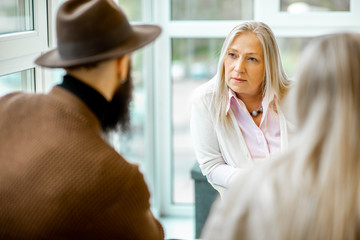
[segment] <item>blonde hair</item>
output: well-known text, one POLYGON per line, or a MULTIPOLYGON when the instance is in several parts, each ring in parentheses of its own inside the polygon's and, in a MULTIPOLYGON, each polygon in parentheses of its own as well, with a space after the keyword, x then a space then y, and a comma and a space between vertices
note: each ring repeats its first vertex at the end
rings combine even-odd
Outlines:
POLYGON ((298 129, 298 138, 283 158, 284 161, 289 161, 292 171, 286 171, 292 175, 300 188, 289 197, 289 207, 284 211, 289 213, 297 211, 296 220, 284 219, 285 226, 281 226, 285 238, 294 239, 360 239, 359 214, 359 202, 360 166, 359 162, 360 146, 360 34, 340 33, 322 37, 315 40, 307 47, 302 56, 296 77, 297 88, 295 92, 294 105, 298 129), (301 202, 307 206, 296 210, 301 202), (301 192, 302 196, 296 195, 301 192))
POLYGON ((219 59, 217 72, 215 76, 215 86, 212 102, 215 108, 216 116, 218 116, 217 123, 227 125, 226 117, 226 108, 228 100, 228 87, 224 77, 224 60, 228 49, 235 37, 244 32, 251 32, 256 34, 262 45, 264 54, 265 66, 265 77, 262 84, 262 92, 265 98, 270 102, 275 95, 280 101, 286 95, 290 86, 290 83, 287 76, 284 71, 278 46, 274 35, 269 26, 261 22, 255 21, 248 21, 240 24, 233 28, 224 41, 219 59))

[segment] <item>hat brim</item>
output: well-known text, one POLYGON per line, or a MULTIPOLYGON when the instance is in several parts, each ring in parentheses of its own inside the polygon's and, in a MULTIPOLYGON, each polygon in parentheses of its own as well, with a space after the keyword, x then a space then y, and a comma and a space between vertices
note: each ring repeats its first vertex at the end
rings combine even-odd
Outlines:
POLYGON ((161 31, 161 27, 154 25, 132 25, 133 35, 119 46, 108 50, 100 54, 95 55, 87 57, 76 59, 64 59, 60 56, 57 48, 56 48, 45 53, 40 56, 35 60, 35 64, 43 67, 52 68, 60 68, 73 67, 81 65, 105 60, 122 56, 128 53, 130 53, 150 43, 156 39, 160 35, 161 31))

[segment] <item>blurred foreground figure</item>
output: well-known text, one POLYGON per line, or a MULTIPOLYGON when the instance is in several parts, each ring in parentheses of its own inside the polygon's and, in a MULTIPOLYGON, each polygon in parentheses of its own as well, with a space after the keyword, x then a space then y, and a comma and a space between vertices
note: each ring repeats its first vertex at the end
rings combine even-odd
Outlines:
POLYGON ((120 125, 123 131, 128 129, 129 115, 128 105, 131 98, 131 52, 142 47, 151 42, 160 34, 160 27, 152 25, 143 25, 131 26, 120 8, 111 0, 67 0, 59 9, 57 16, 57 48, 42 55, 34 62, 40 66, 52 68, 63 68, 67 71, 62 83, 54 88, 47 94, 29 94, 18 92, 9 94, 0 98, 0 239, 164 239, 163 228, 150 210, 150 194, 143 177, 137 166, 129 163, 101 138, 101 130, 108 131, 120 125))
POLYGON ((269 163, 239 179, 237 179, 222 202, 218 201, 211 212, 203 233, 203 239, 281 239, 285 240, 308 239, 360 239, 360 200, 359 196, 360 176, 360 54, 360 35, 346 33, 325 36, 314 40, 303 53, 297 75, 295 92, 290 94, 297 124, 296 137, 289 145, 289 149, 274 161, 269 163))

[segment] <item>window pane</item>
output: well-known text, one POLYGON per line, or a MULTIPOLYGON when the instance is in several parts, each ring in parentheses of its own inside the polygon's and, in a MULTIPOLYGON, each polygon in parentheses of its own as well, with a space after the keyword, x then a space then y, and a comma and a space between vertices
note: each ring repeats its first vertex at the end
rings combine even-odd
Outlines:
POLYGON ((33 0, 0 0, 0 34, 16 32, 27 31, 34 29, 33 20, 33 0))
POLYGON ((180 203, 193 203, 194 197, 194 183, 190 176, 191 169, 196 160, 192 146, 192 141, 189 126, 189 103, 191 95, 194 89, 209 80, 216 72, 218 57, 220 53, 223 39, 172 39, 172 65, 171 69, 172 79, 172 119, 173 141, 172 183, 173 187, 173 197, 172 201, 177 204, 180 203))
POLYGON ((146 106, 146 90, 144 84, 145 79, 144 78, 142 68, 143 54, 143 50, 140 50, 133 53, 132 60, 132 73, 133 89, 132 96, 133 98, 130 104, 130 111, 131 121, 130 132, 126 135, 120 132, 113 134, 113 144, 116 150, 122 154, 128 161, 135 163, 140 164, 140 167, 145 167, 141 165, 145 162, 146 152, 146 139, 145 134, 146 106))
POLYGON ((63 77, 66 73, 67 72, 63 69, 59 68, 60 69, 44 69, 44 71, 48 71, 50 73, 46 75, 48 77, 44 80, 46 81, 45 86, 45 91, 47 92, 51 90, 54 86, 61 83, 63 79, 63 77))
POLYGON ((17 91, 23 91, 21 90, 27 91, 31 91, 33 90, 34 82, 34 70, 32 69, 22 71, 6 75, 0 76, 0 97, 8 93, 14 92, 17 91))
POLYGON ((129 21, 142 21, 142 0, 117 0, 117 2, 122 9, 125 13, 129 21))
POLYGON ((281 0, 280 7, 282 12, 283 11, 293 13, 315 12, 334 11, 350 11, 350 0, 304 0, 300 1, 296 0, 281 0))
POLYGON ((277 38, 277 40, 281 53, 283 66, 284 66, 285 71, 290 78, 293 77, 294 74, 297 66, 297 62, 300 54, 303 49, 307 43, 312 39, 310 38, 287 38, 281 37, 283 38, 277 38))
POLYGON ((251 0, 210 0, 171 0, 171 8, 172 20, 246 20, 253 19, 253 1, 251 0))

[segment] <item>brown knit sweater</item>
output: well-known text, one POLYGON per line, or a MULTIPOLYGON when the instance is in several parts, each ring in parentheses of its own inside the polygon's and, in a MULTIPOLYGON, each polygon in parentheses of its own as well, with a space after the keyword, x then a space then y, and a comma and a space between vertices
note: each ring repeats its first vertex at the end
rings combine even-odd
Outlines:
POLYGON ((164 239, 163 229, 160 224, 151 213, 149 200, 150 194, 143 177, 137 166, 129 163, 123 158, 101 138, 99 121, 96 117, 78 97, 59 87, 55 87, 49 94, 36 94, 14 93, 0 98, 0 239, 164 239))

